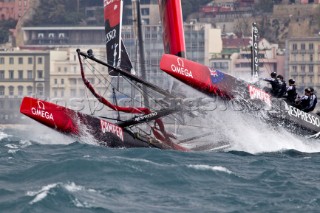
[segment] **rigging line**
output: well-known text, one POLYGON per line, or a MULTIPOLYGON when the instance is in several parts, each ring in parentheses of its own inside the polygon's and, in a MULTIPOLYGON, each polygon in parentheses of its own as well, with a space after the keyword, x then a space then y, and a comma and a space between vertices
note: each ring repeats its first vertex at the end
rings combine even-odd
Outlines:
MULTIPOLYGON (((108 82, 108 84, 104 83, 101 81, 103 85, 105 85, 107 87, 103 94, 104 96, 108 90, 110 86, 116 90, 121 94, 127 97, 128 98, 130 98, 129 95, 126 94, 117 89, 112 82, 112 78, 110 82, 109 79, 105 77, 105 75, 101 73, 98 69, 96 69, 97 73, 99 73, 106 82, 108 82)), ((87 60, 86 67, 87 67, 92 71, 92 69, 90 68, 92 67, 95 67, 88 61, 87 60), (90 64, 91 67, 87 66, 89 65, 87 64, 90 64)), ((93 74, 95 76, 100 80, 100 77, 93 72, 92 72, 93 74)), ((141 101, 140 103, 142 103, 141 101)))
MULTIPOLYGON (((124 76, 121 77, 124 79, 132 85, 139 91, 141 92, 139 93, 142 93, 141 88, 134 84, 127 78, 124 76)), ((104 76, 98 69, 97 71, 106 81, 110 82, 110 85, 114 88, 115 88, 113 84, 105 77, 104 76)), ((129 98, 131 98, 126 94, 117 89, 115 90, 119 91, 117 92, 124 95, 129 98)), ((153 98, 153 97, 148 94, 149 97, 153 99, 152 100, 156 101, 154 102, 156 103, 163 107, 163 106, 154 99, 153 98)), ((176 118, 180 123, 181 121, 181 120, 177 118, 176 118)), ((142 102, 135 100, 139 103, 142 104, 142 102)), ((88 63, 93 67, 94 66, 90 64, 90 63, 89 61, 88 63)), ((91 71, 90 67, 89 68, 91 71)))
POLYGON ((125 76, 145 85, 150 88, 166 96, 170 97, 175 98, 175 96, 166 91, 159 87, 144 80, 139 77, 136 76, 120 68, 114 67, 113 66, 98 59, 93 56, 90 56, 83 52, 81 52, 78 48, 78 54, 89 58, 94 61, 98 63, 106 66, 109 68, 110 68, 124 76, 125 76))
MULTIPOLYGON (((148 97, 152 99, 150 100, 152 100, 157 104, 162 107, 164 108, 167 106, 164 106, 155 99, 148 93, 147 92, 148 97)), ((173 114, 165 116, 170 118, 171 119, 176 119, 180 122, 182 123, 182 120, 178 118, 175 114, 173 114), (169 117, 174 117, 172 118, 169 117)), ((135 88, 141 93, 142 92, 142 88, 138 87, 139 88, 135 88)), ((124 79, 130 83, 128 84, 132 84, 132 83, 129 79, 125 78, 124 79)))
MULTIPOLYGON (((86 62, 89 62, 85 64, 87 65, 85 66, 89 67, 90 70, 92 70, 88 65, 88 64, 92 66, 90 67, 94 67, 94 66, 90 64, 90 62, 86 60, 86 62)), ((181 120, 173 115, 170 115, 176 118, 176 120, 180 121, 178 122, 183 122, 181 120)), ((127 96, 127 95, 123 93, 118 90, 118 92, 128 97, 130 96, 127 96)), ((97 70, 98 73, 103 76, 99 70, 97 70)), ((127 80, 126 77, 122 76, 125 80, 127 80)), ((107 81, 109 82, 107 78, 104 77, 106 80, 107 81)), ((111 82, 109 83, 113 86, 111 82)), ((137 89, 141 89, 138 87, 138 88, 136 87, 137 89)), ((131 82, 129 81, 129 83, 133 83, 131 82)), ((96 75, 95 73, 94 75, 96 75)))

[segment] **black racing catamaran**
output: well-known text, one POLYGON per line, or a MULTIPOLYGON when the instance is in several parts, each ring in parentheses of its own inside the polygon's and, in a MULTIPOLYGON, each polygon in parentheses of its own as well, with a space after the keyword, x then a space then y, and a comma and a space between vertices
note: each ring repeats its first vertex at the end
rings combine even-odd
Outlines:
POLYGON ((104 1, 105 37, 107 57, 107 62, 97 59, 91 49, 85 52, 77 50, 83 82, 87 89, 96 97, 99 102, 113 110, 119 114, 115 122, 112 117, 97 117, 79 112, 42 100, 30 97, 25 97, 22 102, 20 112, 49 127, 66 134, 73 136, 78 137, 84 134, 84 130, 93 136, 99 144, 111 147, 154 147, 162 149, 171 149, 183 151, 188 151, 189 149, 179 145, 174 135, 168 132, 165 128, 165 124, 161 118, 182 110, 181 106, 176 106, 171 107, 166 104, 164 108, 155 98, 153 104, 157 106, 152 109, 146 106, 140 106, 144 103, 134 100, 132 106, 122 106, 118 105, 115 91, 119 89, 119 81, 126 81, 130 82, 132 88, 139 92, 142 96, 152 98, 152 95, 166 99, 170 98, 174 100, 175 96, 135 75, 132 64, 130 60, 121 37, 123 0, 114 0, 112 1, 104 1), (107 93, 100 93, 86 76, 86 70, 97 70, 90 68, 93 62, 103 66, 107 67, 107 73, 102 74, 104 69, 100 70, 101 78, 101 82, 108 81, 106 88, 112 89, 115 101, 113 103, 103 96, 107 93), (110 78, 116 79, 117 85, 112 84, 110 78), (121 119, 121 113, 134 116, 124 116, 121 119), (147 126, 141 128, 141 123, 147 126), (135 102, 139 102, 137 107, 135 102))
MULTIPOLYGON (((101 145, 112 147, 153 147, 161 149, 170 149, 184 151, 193 150, 184 143, 193 140, 195 144, 199 138, 214 134, 210 132, 187 139, 179 139, 167 130, 164 119, 178 119, 177 114, 186 114, 190 113, 183 106, 174 101, 180 98, 134 74, 135 73, 124 44, 121 38, 123 0, 113 0, 104 2, 104 11, 107 61, 97 58, 92 50, 85 51, 77 50, 82 79, 85 86, 98 101, 112 110, 117 114, 117 118, 106 116, 101 117, 83 113, 42 100, 31 97, 25 97, 22 102, 20 112, 39 122, 62 133, 75 137, 80 137, 89 133, 101 145), (100 83, 105 83, 105 88, 109 91, 104 93, 97 89, 96 84, 92 84, 85 73, 89 71, 95 72, 101 79, 100 83), (133 98, 120 89, 121 82, 127 81, 138 96, 133 98), (117 93, 129 98, 129 104, 119 104, 117 93), (113 102, 106 98, 106 94, 113 94, 113 102), (91 64, 100 65, 103 69, 98 69, 91 64), (112 80, 118 82, 113 85, 112 80), (160 96, 162 101, 158 100, 160 96)), ((257 86, 236 78, 220 71, 186 59, 186 53, 181 6, 181 0, 159 0, 160 13, 163 27, 163 38, 165 53, 162 57, 159 68, 178 80, 211 97, 218 97, 225 101, 235 101, 247 105, 254 105, 258 102, 269 108, 267 121, 277 125, 282 125, 296 132, 300 131, 309 133, 320 133, 320 117, 311 113, 305 113, 281 100, 275 98, 257 86)), ((200 148, 194 145, 194 151, 200 148)), ((213 148, 208 145, 208 149, 213 148)))

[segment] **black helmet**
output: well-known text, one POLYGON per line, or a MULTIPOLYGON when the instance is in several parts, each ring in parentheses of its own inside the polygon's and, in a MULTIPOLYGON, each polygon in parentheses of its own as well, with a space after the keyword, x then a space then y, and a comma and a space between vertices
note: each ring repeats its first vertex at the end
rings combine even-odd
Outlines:
POLYGON ((277 75, 277 79, 278 78, 282 80, 284 79, 282 75, 277 75))
POLYGON ((269 75, 274 78, 277 76, 277 73, 275 72, 273 72, 269 75))
POLYGON ((305 88, 305 92, 310 93, 311 93, 311 89, 309 88, 305 88))
POLYGON ((314 88, 313 87, 309 87, 310 91, 313 93, 314 92, 314 88))
POLYGON ((295 84, 295 80, 293 79, 289 79, 288 83, 289 81, 289 84, 295 84))

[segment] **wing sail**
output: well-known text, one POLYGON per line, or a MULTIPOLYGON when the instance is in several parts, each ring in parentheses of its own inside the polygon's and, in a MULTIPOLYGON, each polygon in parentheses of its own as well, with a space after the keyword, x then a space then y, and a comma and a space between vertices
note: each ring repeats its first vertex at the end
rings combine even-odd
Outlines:
MULTIPOLYGON (((133 67, 123 42, 121 38, 122 19, 123 5, 123 0, 115 0, 113 1, 104 1, 104 9, 105 31, 105 37, 107 57, 108 63, 115 67, 120 68, 129 72, 134 72, 133 67)), ((119 75, 113 71, 113 69, 109 69, 109 75, 119 75)))
POLYGON ((163 38, 165 53, 168 54, 172 54, 181 57, 186 58, 186 51, 184 34, 183 23, 182 15, 181 0, 159 0, 160 15, 162 20, 163 30, 163 38))

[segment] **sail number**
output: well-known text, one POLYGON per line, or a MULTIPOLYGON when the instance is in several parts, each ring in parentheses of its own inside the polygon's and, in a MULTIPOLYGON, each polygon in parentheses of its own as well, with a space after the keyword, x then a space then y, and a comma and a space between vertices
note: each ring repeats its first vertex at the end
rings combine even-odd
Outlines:
POLYGON ((108 32, 105 36, 106 43, 107 43, 116 37, 117 34, 115 29, 111 30, 113 31, 108 32))

